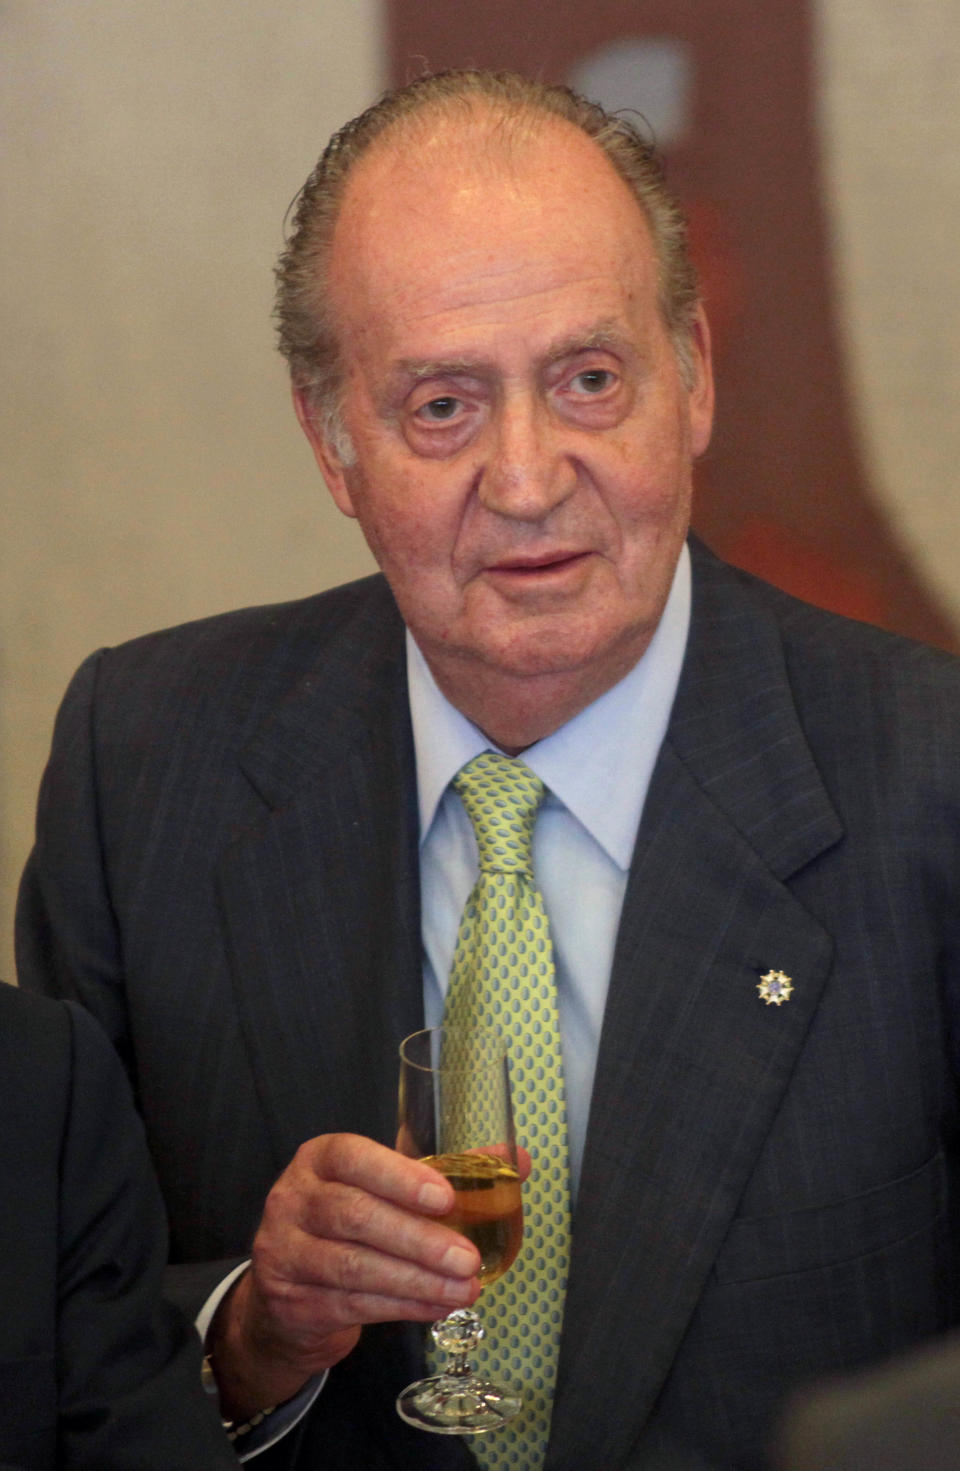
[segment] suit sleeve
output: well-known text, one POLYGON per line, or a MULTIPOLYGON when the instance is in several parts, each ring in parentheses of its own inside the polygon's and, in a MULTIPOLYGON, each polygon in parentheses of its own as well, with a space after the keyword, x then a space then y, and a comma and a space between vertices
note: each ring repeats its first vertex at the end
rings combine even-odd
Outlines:
MULTIPOLYGON (((21 881, 16 916, 17 969, 20 986, 49 996, 78 1002, 95 1016, 125 1065, 135 1096, 137 1088, 136 1068, 130 1032, 121 937, 111 897, 101 838, 98 804, 99 784, 92 728, 94 699, 103 651, 91 655, 77 671, 65 695, 55 725, 52 752, 40 789, 35 842, 21 881)), ((241 1258, 234 1257, 216 1261, 173 1264, 165 1272, 164 1289, 169 1299, 191 1320, 198 1314, 209 1295, 241 1258)))
POLYGON ((102 654, 98 652, 85 661, 72 680, 57 716, 51 757, 40 788, 35 843, 22 879, 17 909, 16 940, 18 978, 21 986, 55 997, 77 1000, 93 1013, 124 1060, 130 1061, 129 1034, 123 979, 121 941, 108 889, 100 837, 97 776, 91 727, 94 692, 102 654))
POLYGON ((162 1205, 128 1086, 118 1061, 88 1016, 72 1006, 72 1079, 61 1157, 58 1316, 58 1371, 60 1386, 60 1461, 68 1471, 193 1471, 237 1465, 200 1383, 200 1345, 191 1327, 160 1295, 166 1244, 162 1205))

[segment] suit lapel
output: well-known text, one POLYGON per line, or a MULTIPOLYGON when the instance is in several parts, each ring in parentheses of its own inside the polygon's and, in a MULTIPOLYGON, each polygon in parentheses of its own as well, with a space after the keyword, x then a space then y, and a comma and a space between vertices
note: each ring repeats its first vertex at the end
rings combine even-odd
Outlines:
POLYGON ((806 745, 794 710, 776 626, 742 590, 735 574, 696 555, 694 619, 681 687, 645 807, 625 901, 601 1042, 576 1220, 558 1393, 548 1468, 563 1471, 587 1464, 620 1465, 649 1416, 783 1096, 831 962, 832 940, 790 894, 783 881, 843 835, 806 745), (761 975, 771 968, 788 973, 796 989, 784 1005, 765 1005, 756 990, 761 975))
POLYGON ((363 618, 295 684, 243 753, 244 769, 265 803, 264 818, 235 842, 221 866, 220 888, 238 1010, 276 1156, 275 1169, 283 1168, 302 1141, 321 1131, 347 1130, 394 1142, 398 1042, 422 1023, 415 787, 405 685, 402 625, 391 605, 363 618))

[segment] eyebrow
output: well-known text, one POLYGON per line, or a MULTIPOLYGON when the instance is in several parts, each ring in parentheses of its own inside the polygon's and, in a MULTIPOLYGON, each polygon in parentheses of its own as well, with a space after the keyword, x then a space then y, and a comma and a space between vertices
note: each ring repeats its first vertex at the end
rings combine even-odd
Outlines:
MULTIPOLYGON (((589 350, 636 351, 635 347, 620 328, 611 322, 600 322, 586 332, 575 332, 551 344, 543 355, 541 361, 545 366, 589 350)), ((450 376, 480 376, 492 366, 487 359, 457 358, 437 359, 401 359, 395 365, 390 375, 391 382, 398 384, 403 381, 418 382, 435 377, 450 376)))
POLYGON ((391 372, 391 379, 411 379, 416 382, 433 377, 446 375, 457 376, 475 374, 483 368, 482 361, 463 358, 445 358, 443 359, 400 359, 391 372))
POLYGON ((585 334, 574 333, 552 345, 545 356, 545 361, 549 363, 573 356, 580 352, 592 350, 609 350, 622 353, 626 351, 636 351, 635 346, 619 327, 611 322, 601 322, 585 334))

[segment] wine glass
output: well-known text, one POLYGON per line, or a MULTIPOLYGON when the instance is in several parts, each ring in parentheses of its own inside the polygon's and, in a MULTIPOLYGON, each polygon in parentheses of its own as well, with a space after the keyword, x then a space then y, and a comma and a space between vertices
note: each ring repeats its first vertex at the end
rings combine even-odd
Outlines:
MULTIPOLYGON (((441 1221, 466 1236, 477 1248, 483 1260, 478 1275, 482 1287, 503 1275, 513 1263, 523 1239, 521 1193, 509 1084, 507 1045, 497 1032, 481 1028, 438 1027, 415 1033, 401 1043, 398 1150, 426 1162, 451 1181, 455 1195, 454 1207, 441 1221)), ((522 1401, 516 1393, 481 1379, 467 1357, 485 1334, 478 1315, 471 1309, 458 1309, 433 1325, 433 1338, 449 1360, 441 1372, 407 1386, 395 1402, 401 1418, 420 1428, 446 1434, 476 1433, 496 1428, 518 1414, 522 1401)))

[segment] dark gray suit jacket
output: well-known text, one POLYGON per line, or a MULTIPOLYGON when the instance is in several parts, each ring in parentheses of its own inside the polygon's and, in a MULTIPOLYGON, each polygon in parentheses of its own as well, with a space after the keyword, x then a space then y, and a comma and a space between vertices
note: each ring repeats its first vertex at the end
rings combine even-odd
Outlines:
MULTIPOLYGON (((725 567, 695 545, 693 625, 681 683, 638 835, 612 974, 581 1181, 549 1471, 764 1465, 770 1424, 787 1390, 807 1377, 888 1354, 954 1322, 956 1095, 954 1070, 960 857, 960 666, 950 658, 817 611, 725 567), (795 991, 784 1006, 764 1005, 756 985, 770 967, 788 973, 795 991)), ((130 1064, 170 1212, 175 1262, 208 1263, 246 1249, 270 1183, 305 1137, 342 1128, 393 1141, 397 1041, 422 1023, 417 827, 401 623, 385 583, 379 577, 296 604, 244 611, 149 637, 90 659, 77 675, 60 716, 19 916, 23 983, 78 997, 98 1014, 130 1064)), ((417 1370, 417 1332, 400 1326, 366 1333, 362 1349, 333 1374, 298 1450, 285 1446, 285 1463, 317 1468, 469 1465, 463 1446, 398 1425, 391 1396, 417 1370)), ((199 1292, 210 1271, 199 1265, 180 1274, 199 1292)))
POLYGON ((199 1388, 199 1345, 191 1328, 159 1297, 166 1245, 161 1202, 125 1077, 109 1044, 84 1011, 0 986, 0 1461, 21 1471, 213 1471, 237 1466, 213 1409, 199 1388))

